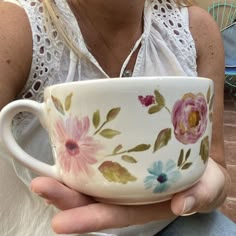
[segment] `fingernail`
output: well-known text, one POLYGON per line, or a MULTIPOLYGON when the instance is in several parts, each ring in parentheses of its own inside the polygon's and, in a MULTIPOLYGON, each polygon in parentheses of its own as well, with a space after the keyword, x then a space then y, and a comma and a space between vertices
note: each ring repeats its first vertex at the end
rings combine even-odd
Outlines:
POLYGON ((40 197, 45 198, 47 197, 41 192, 38 192, 31 188, 31 192, 35 194, 40 197))
POLYGON ((44 199, 44 202, 47 206, 52 204, 52 202, 50 200, 44 199))
POLYGON ((42 193, 37 192, 31 184, 29 187, 31 192, 36 194, 39 195, 42 193))
POLYGON ((41 197, 43 197, 43 194, 40 192, 35 191, 32 189, 31 188, 31 192, 41 197))
POLYGON ((184 205, 182 213, 183 214, 187 213, 192 210, 195 204, 195 202, 196 202, 194 197, 187 197, 184 203, 184 205))

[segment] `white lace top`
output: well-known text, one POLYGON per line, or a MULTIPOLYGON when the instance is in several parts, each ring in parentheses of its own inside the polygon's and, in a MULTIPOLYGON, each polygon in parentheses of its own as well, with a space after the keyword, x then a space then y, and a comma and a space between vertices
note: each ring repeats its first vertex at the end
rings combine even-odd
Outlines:
MULTIPOLYGON (((31 69, 26 85, 18 96, 19 99, 26 98, 42 102, 44 88, 49 85, 71 81, 103 78, 108 76, 104 71, 96 60, 86 47, 80 29, 76 20, 66 1, 67 0, 55 0, 60 12, 60 18, 65 24, 68 34, 80 50, 89 60, 78 59, 73 52, 65 44, 50 19, 47 18, 48 23, 46 28, 41 0, 5 0, 19 5, 24 8, 28 17, 32 29, 33 45, 33 55, 31 69)), ((142 35, 125 61, 120 72, 121 76, 134 50, 141 44, 133 72, 133 77, 142 76, 167 75, 181 75, 196 76, 196 52, 195 45, 188 26, 188 12, 187 8, 178 9, 173 0, 146 0, 144 12, 144 30, 142 35)), ((0 229, 1 235, 14 236, 50 236, 54 235, 50 228, 50 219, 54 210, 52 207, 46 207, 36 196, 32 196, 25 187, 21 187, 25 189, 24 206, 13 207, 15 214, 11 214, 11 218, 1 218, 0 229), (12 225, 6 223, 9 221, 20 222, 12 225), (2 225, 6 227, 1 231, 2 225)), ((53 163, 50 146, 46 133, 41 127, 36 119, 28 114, 21 114, 15 120, 13 125, 15 134, 19 142, 27 152, 48 163, 53 163)), ((152 222, 145 225, 128 227, 123 229, 108 230, 106 235, 137 236, 150 236, 155 234, 168 224, 170 221, 152 222)), ((13 165, 18 176, 27 186, 34 175, 14 160, 13 165)), ((10 206, 2 206, 9 210, 14 205, 13 199, 10 206)), ((9 193, 10 198, 14 196, 14 193, 9 193)), ((94 235, 100 235, 98 232, 94 235)))

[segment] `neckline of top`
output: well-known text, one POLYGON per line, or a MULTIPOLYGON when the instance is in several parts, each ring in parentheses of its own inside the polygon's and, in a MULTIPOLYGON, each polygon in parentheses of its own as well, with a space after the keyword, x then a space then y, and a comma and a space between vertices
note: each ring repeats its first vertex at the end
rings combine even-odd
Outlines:
MULTIPOLYGON (((71 29, 68 30, 71 31, 71 36, 72 34, 74 38, 73 40, 77 43, 76 45, 84 56, 90 60, 104 75, 104 76, 109 77, 103 69, 99 64, 95 57, 91 54, 86 45, 83 37, 78 23, 75 16, 74 15, 66 0, 55 0, 57 6, 60 12, 66 20, 66 22, 70 22, 72 26, 72 27, 67 26, 71 29)), ((144 21, 143 32, 140 38, 137 40, 133 49, 127 57, 125 61, 123 63, 120 73, 120 75, 122 75, 124 69, 128 63, 130 58, 137 48, 138 47, 140 42, 141 42, 141 48, 149 34, 151 26, 152 5, 153 1, 154 0, 147 0, 145 1, 143 18, 144 21)))

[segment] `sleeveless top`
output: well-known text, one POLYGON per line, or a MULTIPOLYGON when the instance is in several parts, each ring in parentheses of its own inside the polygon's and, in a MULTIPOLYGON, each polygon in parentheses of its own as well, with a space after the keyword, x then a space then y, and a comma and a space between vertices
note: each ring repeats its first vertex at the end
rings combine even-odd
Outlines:
MULTIPOLYGON (((44 18, 45 16, 41 0, 4 0, 17 4, 24 9, 27 15, 31 26, 33 41, 33 52, 31 69, 27 82, 17 98, 20 99, 31 99, 39 102, 43 102, 43 92, 45 87, 54 84, 72 81, 105 78, 108 76, 93 56, 88 50, 83 39, 80 29, 75 17, 68 5, 66 0, 55 0, 60 12, 59 19, 63 22, 70 37, 78 48, 89 60, 78 59, 73 52, 66 45, 49 17, 44 18)), ((183 75, 192 76, 197 76, 196 53, 195 43, 189 30, 188 19, 188 10, 185 6, 179 10, 173 0, 146 0, 144 12, 144 27, 142 35, 135 45, 130 54, 124 62, 120 74, 121 75, 135 49, 141 44, 133 72, 133 77, 144 76, 163 76, 172 75, 179 76, 183 75)), ((15 226, 8 226, 3 231, 3 235, 14 236, 12 235, 23 236, 52 236, 54 234, 50 228, 50 219, 56 210, 50 206, 45 206, 40 199, 32 194, 25 188, 24 206, 16 207, 15 214, 12 214, 10 221, 19 221, 23 223, 15 226)), ((37 119, 28 113, 23 113, 16 117, 13 123, 13 130, 19 144, 30 154, 47 163, 52 164, 53 160, 48 138, 45 130, 43 130, 37 119)), ((120 229, 113 229, 104 231, 100 233, 82 234, 86 235, 152 236, 170 223, 173 219, 165 221, 153 222, 144 225, 132 226, 120 229)), ((35 175, 21 165, 17 161, 13 160, 13 166, 18 177, 27 185, 35 175)), ((1 147, 2 155, 9 156, 1 147)))

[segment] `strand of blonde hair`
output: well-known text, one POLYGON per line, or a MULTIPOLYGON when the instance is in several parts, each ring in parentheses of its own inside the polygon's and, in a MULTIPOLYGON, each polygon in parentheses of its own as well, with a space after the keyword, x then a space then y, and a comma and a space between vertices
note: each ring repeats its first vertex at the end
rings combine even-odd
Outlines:
POLYGON ((191 6, 196 4, 195 0, 174 0, 174 1, 177 5, 178 7, 185 6, 191 6))
MULTIPOLYGON (((43 2, 44 6, 44 10, 52 20, 59 34, 63 39, 68 47, 80 58, 85 58, 84 54, 81 53, 81 52, 75 44, 71 39, 67 33, 59 18, 59 13, 55 4, 53 0, 44 0, 43 2)), ((46 21, 46 27, 48 23, 46 21)), ((45 14, 45 19, 46 19, 46 15, 45 14)))
MULTIPOLYGON (((45 15, 45 20, 46 18, 46 12, 48 15, 52 20, 58 32, 65 42, 68 47, 80 58, 86 58, 84 54, 82 53, 71 39, 67 33, 64 26, 62 24, 59 17, 59 12, 54 1, 55 0, 43 0, 44 9, 45 15)), ((174 0, 177 5, 177 6, 181 7, 182 6, 190 6, 195 4, 195 1, 193 0, 174 0)), ((48 23, 46 22, 45 22, 47 27, 48 23)))

